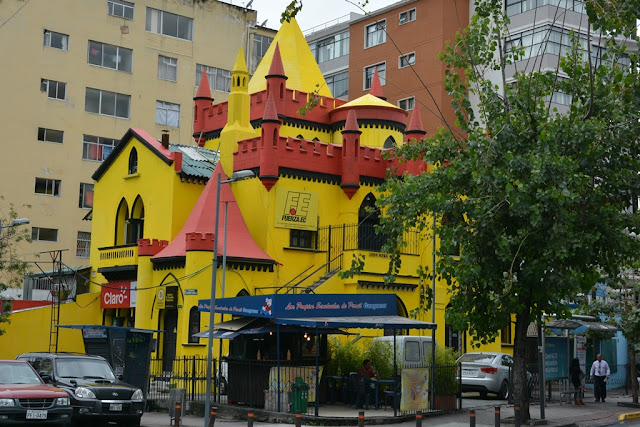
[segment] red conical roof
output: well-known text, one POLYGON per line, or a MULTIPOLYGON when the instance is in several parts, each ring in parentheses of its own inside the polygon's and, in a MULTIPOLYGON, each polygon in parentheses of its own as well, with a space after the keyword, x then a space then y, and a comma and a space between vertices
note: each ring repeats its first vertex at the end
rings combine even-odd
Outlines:
POLYGON ((377 68, 374 71, 374 73, 370 89, 370 94, 375 96, 384 100, 386 100, 383 93, 377 68))
POLYGON ((270 76, 285 76, 285 74, 281 55, 279 47, 279 44, 276 44, 272 60, 267 77, 270 76))
POLYGON ((263 121, 279 121, 277 110, 274 99, 273 98, 273 94, 269 93, 268 99, 266 104, 265 109, 263 116, 263 121))
POLYGON ((207 74, 203 69, 202 75, 198 89, 198 90, 194 99, 213 99, 211 95, 211 92, 207 76, 207 74))
POLYGON ((359 131, 356 114, 354 110, 349 110, 344 130, 347 131, 359 131))
POLYGON ((424 129, 418 107, 414 107, 414 109, 411 117, 410 122, 405 133, 427 133, 424 129))

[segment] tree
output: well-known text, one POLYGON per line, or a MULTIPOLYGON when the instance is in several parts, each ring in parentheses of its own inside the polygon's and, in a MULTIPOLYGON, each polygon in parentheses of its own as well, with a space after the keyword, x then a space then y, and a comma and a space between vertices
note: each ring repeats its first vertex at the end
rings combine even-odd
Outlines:
MULTIPOLYGON (((17 251, 20 246, 21 242, 31 242, 29 231, 23 227, 7 227, 0 229, 0 294, 8 288, 21 286, 24 279, 24 275, 28 268, 28 264, 17 251)), ((2 209, 2 218, 0 221, 0 225, 9 225, 14 219, 18 218, 18 213, 14 205, 11 202, 7 207, 2 209)), ((0 324, 9 322, 9 317, 8 306, 4 306, 0 311, 0 324)), ((4 334, 4 330, 0 328, 0 335, 4 334)), ((4 197, 0 195, 0 201, 4 201, 4 197)))

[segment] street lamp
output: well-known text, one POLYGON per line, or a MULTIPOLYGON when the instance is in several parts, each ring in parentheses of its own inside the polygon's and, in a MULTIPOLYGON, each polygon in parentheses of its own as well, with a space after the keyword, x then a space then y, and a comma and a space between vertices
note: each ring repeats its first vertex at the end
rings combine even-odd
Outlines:
POLYGON ((214 248, 212 272, 210 300, 208 341, 207 362, 207 377, 205 402, 204 427, 208 427, 210 418, 212 369, 212 354, 213 340, 214 318, 216 295, 216 285, 218 262, 217 255, 220 196, 222 184, 230 183, 255 176, 253 172, 249 170, 242 170, 233 173, 232 177, 227 180, 221 180, 221 174, 217 174, 216 202, 214 229, 214 248))
POLYGON ((7 225, 0 225, 0 229, 2 229, 30 223, 30 220, 27 218, 15 218, 17 219, 13 219, 11 223, 7 225))

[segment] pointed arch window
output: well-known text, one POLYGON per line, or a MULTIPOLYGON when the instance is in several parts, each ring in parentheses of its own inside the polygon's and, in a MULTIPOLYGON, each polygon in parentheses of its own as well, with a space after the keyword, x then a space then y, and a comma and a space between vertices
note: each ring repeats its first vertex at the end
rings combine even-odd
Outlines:
POLYGON ((126 244, 137 244, 139 239, 143 239, 144 229, 144 205, 142 200, 139 195, 135 201, 131 211, 131 213, 126 223, 125 235, 126 237, 126 244))
POLYGON ((128 174, 131 175, 138 173, 138 160, 137 151, 134 147, 132 149, 129 156, 128 169, 128 174))
POLYGON ((193 335, 200 332, 200 313, 197 306, 193 306, 190 310, 189 315, 189 324, 188 328, 189 334, 188 339, 188 343, 198 344, 200 342, 199 338, 193 335))
POLYGON ((116 246, 125 244, 126 240, 126 231, 127 225, 126 225, 129 220, 129 212, 128 205, 124 197, 120 202, 116 214, 115 232, 114 245, 116 246))
POLYGON ((387 149, 392 148, 396 148, 397 146, 395 139, 394 140, 393 136, 389 136, 385 141, 383 148, 387 149))
POLYGON ((362 202, 359 210, 358 233, 358 250, 366 250, 379 252, 386 241, 386 236, 376 233, 376 226, 380 224, 380 209, 375 205, 376 199, 372 193, 368 193, 362 202))

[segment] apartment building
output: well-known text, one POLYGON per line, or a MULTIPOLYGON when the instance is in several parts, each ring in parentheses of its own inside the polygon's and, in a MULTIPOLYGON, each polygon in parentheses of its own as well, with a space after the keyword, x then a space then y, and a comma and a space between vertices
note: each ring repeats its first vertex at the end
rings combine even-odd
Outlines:
POLYGON ((62 249, 62 262, 70 267, 88 264, 91 230, 90 216, 93 200, 93 182, 91 176, 129 128, 145 128, 157 139, 166 131, 172 142, 193 145, 193 101, 202 73, 206 71, 215 102, 225 101, 230 91, 231 71, 239 48, 243 49, 246 59, 257 64, 276 32, 257 25, 257 11, 214 0, 197 2, 178 0, 63 0, 49 1, 5 0, 0 3, 0 51, 4 59, 3 74, 0 84, 4 155, 0 158, 2 213, 6 215, 9 202, 17 205, 20 215, 30 219, 33 243, 20 249, 27 261, 34 259, 31 254, 62 249))

